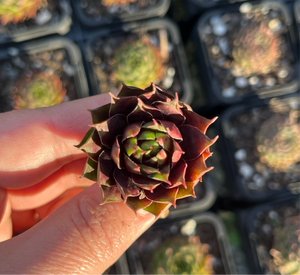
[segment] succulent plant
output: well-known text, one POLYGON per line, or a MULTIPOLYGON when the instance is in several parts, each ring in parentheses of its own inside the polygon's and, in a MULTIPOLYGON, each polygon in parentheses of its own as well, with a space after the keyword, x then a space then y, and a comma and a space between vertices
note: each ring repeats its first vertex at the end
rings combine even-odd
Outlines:
POLYGON ((188 238, 180 237, 175 238, 167 241, 163 244, 153 253, 152 268, 154 274, 214 274, 212 267, 214 256, 209 253, 209 244, 202 244, 198 236, 193 236, 188 238))
POLYGON ((65 89, 63 89, 62 84, 60 78, 54 75, 50 75, 43 73, 36 73, 29 79, 23 79, 18 81, 17 85, 16 90, 13 96, 14 102, 14 109, 20 109, 37 108, 51 106, 62 102, 66 93, 65 89))
POLYGON ((194 187, 206 172, 212 169, 206 166, 205 161, 211 154, 208 148, 219 138, 209 139, 205 134, 208 127, 215 119, 209 120, 193 112, 189 106, 179 101, 177 95, 173 96, 154 84, 144 90, 124 84, 118 96, 111 95, 111 103, 91 111, 93 123, 90 129, 77 147, 89 155, 82 176, 98 182, 102 190, 103 203, 124 201, 127 205, 135 211, 143 209, 157 216, 165 210, 172 204, 176 207, 176 200, 190 196, 194 196, 194 187))
POLYGON ((300 274, 300 227, 299 229, 300 221, 300 215, 286 219, 284 226, 275 228, 274 233, 273 248, 269 251, 273 258, 271 262, 273 268, 272 272, 278 272, 283 275, 286 274, 294 275, 295 274, 300 274))
POLYGON ((121 6, 126 5, 130 3, 136 2, 139 0, 101 0, 102 5, 103 5, 108 7, 113 5, 117 6, 121 6))
POLYGON ((288 120, 284 120, 281 116, 273 116, 262 124, 260 129, 257 134, 256 138, 257 142, 257 150, 260 157, 260 161, 267 164, 272 170, 280 172, 286 172, 290 169, 292 165, 300 161, 300 126, 296 123, 292 123, 288 120))
POLYGON ((256 25, 252 27, 247 26, 241 29, 241 30, 236 36, 234 42, 234 46, 232 52, 233 60, 234 58, 233 66, 237 69, 243 73, 241 74, 247 77, 254 74, 265 74, 271 71, 277 66, 278 60, 280 56, 280 41, 276 34, 271 31, 268 27, 261 23, 260 25, 256 25))
POLYGON ((118 81, 125 82, 126 85, 131 86, 136 86, 140 88, 144 88, 148 86, 151 81, 155 82, 159 81, 163 78, 164 72, 164 67, 162 63, 160 53, 158 48, 152 45, 147 37, 143 37, 142 39, 129 43, 123 44, 117 51, 114 58, 113 63, 113 78, 117 79, 118 81))
POLYGON ((3 25, 5 25, 9 22, 17 23, 35 17, 37 10, 41 7, 43 0, 0 0, 0 20, 3 25))

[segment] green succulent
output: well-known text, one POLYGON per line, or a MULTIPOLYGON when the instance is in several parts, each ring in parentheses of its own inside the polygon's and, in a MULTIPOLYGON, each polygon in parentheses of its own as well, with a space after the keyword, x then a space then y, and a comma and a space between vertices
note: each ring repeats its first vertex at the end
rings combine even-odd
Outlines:
POLYGON ((50 75, 42 73, 38 73, 33 75, 29 80, 23 79, 17 83, 17 87, 13 97, 14 101, 14 109, 26 109, 31 108, 33 109, 43 107, 51 106, 62 102, 66 93, 65 89, 63 89, 62 84, 60 78, 54 75, 50 75))
POLYGON ((148 39, 144 37, 143 39, 138 40, 131 43, 127 43, 121 46, 117 51, 114 58, 113 63, 113 77, 119 81, 123 82, 129 86, 135 86, 140 88, 144 88, 148 86, 151 81, 154 82, 160 81, 163 77, 163 72, 164 70, 160 55, 159 49, 151 44, 148 39))
POLYGON ((234 46, 232 52, 233 60, 234 58, 233 66, 237 69, 242 72, 245 77, 255 74, 264 74, 270 72, 277 65, 280 54, 280 41, 278 37, 266 26, 264 24, 260 24, 252 27, 247 26, 241 29, 241 30, 236 36, 234 42, 234 46))
POLYGON ((43 0, 0 0, 0 20, 3 25, 5 25, 9 22, 17 23, 25 20, 28 19, 35 17, 37 10, 41 7, 42 3, 43 0))
POLYGON ((209 248, 208 244, 202 244, 198 236, 195 236, 187 238, 181 237, 172 239, 167 241, 157 249, 154 253, 152 264, 153 273, 158 274, 213 274, 214 272, 212 268, 213 256, 208 252, 209 248))
POLYGON ((279 227, 275 228, 274 233, 274 243, 273 247, 270 251, 270 253, 273 257, 272 262, 271 262, 275 269, 270 271, 278 272, 283 275, 288 274, 293 275, 300 274, 300 231, 299 227, 300 223, 300 216, 295 216, 287 219, 283 227, 279 227))
POLYGON ((256 136, 257 144, 257 150, 260 157, 261 162, 266 163, 272 170, 282 172, 287 172, 293 164, 297 163, 300 159, 300 128, 299 124, 294 124, 278 116, 273 116, 262 124, 260 129, 256 136))

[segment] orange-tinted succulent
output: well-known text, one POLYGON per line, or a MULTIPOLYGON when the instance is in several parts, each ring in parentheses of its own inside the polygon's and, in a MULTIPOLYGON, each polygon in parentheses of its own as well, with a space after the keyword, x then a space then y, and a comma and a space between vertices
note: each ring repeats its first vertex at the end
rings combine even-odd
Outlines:
POLYGON ((33 109, 37 108, 50 106, 61 103, 65 97, 66 91, 63 87, 60 78, 54 75, 50 75, 43 73, 38 73, 33 75, 30 79, 23 79, 18 81, 17 85, 16 90, 13 96, 14 102, 14 109, 27 109, 31 108, 33 109))
POLYGON ((3 25, 5 25, 10 22, 17 23, 35 17, 38 10, 42 5, 43 0, 0 0, 0 20, 3 25))
POLYGON ((103 5, 108 7, 113 5, 117 6, 121 6, 126 5, 130 3, 137 2, 137 0, 103 0, 101 1, 103 5))
POLYGON ((261 23, 260 25, 250 26, 252 27, 247 26, 241 29, 241 30, 236 36, 232 53, 233 59, 234 59, 233 66, 242 72, 245 77, 255 74, 263 74, 268 73, 273 70, 276 66, 278 62, 278 58, 280 57, 280 41, 276 34, 271 31, 265 24, 261 23))

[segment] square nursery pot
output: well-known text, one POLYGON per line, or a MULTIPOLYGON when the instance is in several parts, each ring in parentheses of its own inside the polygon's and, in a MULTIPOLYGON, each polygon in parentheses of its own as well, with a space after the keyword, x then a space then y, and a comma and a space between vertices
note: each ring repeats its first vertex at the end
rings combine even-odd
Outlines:
POLYGON ((299 196, 293 199, 274 201, 270 203, 261 205, 242 211, 238 212, 239 221, 239 225, 244 244, 244 248, 251 272, 257 274, 300 274, 300 258, 299 251, 300 247, 299 236, 300 212, 299 207, 299 196))
POLYGON ((216 124, 220 132, 220 142, 222 149, 223 155, 227 157, 223 164, 228 173, 229 185, 232 198, 245 201, 254 202, 264 201, 286 197, 291 197, 295 194, 299 194, 300 162, 300 131, 299 116, 300 98, 298 93, 292 95, 274 98, 262 101, 256 101, 229 108, 222 114, 216 124))
POLYGON ((10 22, 5 25, 0 23, 0 43, 4 43, 12 41, 19 42, 56 33, 62 35, 66 34, 70 29, 72 22, 71 15, 72 11, 68 0, 48 0, 44 1, 41 7, 37 12, 35 17, 22 22, 16 23, 10 22), (47 2, 47 5, 43 4, 47 2))
POLYGON ((145 88, 149 86, 151 81, 173 93, 178 93, 179 99, 188 104, 192 102, 193 94, 189 71, 179 32, 175 24, 165 19, 152 19, 154 20, 124 24, 121 29, 103 34, 94 35, 86 44, 86 58, 92 89, 95 94, 101 93, 114 92, 119 90, 123 82, 130 86, 136 86, 141 88, 145 88))
MULTIPOLYGON (((89 94, 86 77, 82 62, 81 53, 78 47, 70 40, 63 38, 56 37, 56 38, 47 39, 15 45, 4 50, 0 51, 0 112, 10 111, 16 108, 22 108, 16 106, 15 98, 18 91, 21 91, 20 87, 29 87, 29 83, 37 83, 34 79, 43 79, 50 80, 47 84, 42 85, 48 85, 56 91, 59 89, 63 102, 89 96, 89 94)), ((34 107, 26 105, 28 107, 34 108, 34 107)), ((50 95, 45 98, 49 99, 50 95)), ((48 94, 50 89, 49 87, 48 94)))
POLYGON ((195 216, 188 220, 178 219, 157 224, 153 226, 142 235, 126 252, 130 274, 231 274, 236 272, 228 242, 227 234, 221 221, 215 214, 207 212, 207 213, 195 216), (199 268, 192 270, 192 266, 196 266, 195 258, 197 257, 198 261, 198 265, 203 267, 205 262, 205 270, 199 268), (176 270, 175 266, 180 268, 176 270))
POLYGON ((203 212, 207 210, 215 203, 216 197, 216 193, 214 189, 212 180, 211 176, 208 174, 203 176, 202 182, 198 182, 198 183, 195 187, 195 192, 196 198, 190 197, 185 198, 176 201, 176 210, 173 206, 170 208, 168 218, 173 218, 182 216, 187 215, 195 214, 203 212))
POLYGON ((107 0, 103 1, 83 0, 74 0, 74 5, 75 11, 80 21, 86 26, 90 27, 103 26, 118 23, 131 21, 142 20, 154 17, 164 16, 168 9, 170 5, 171 0, 152 0, 148 1, 140 0, 133 0, 129 3, 121 6, 115 5, 108 6, 103 4, 102 2, 108 2, 107 0))
POLYGON ((199 58, 204 84, 211 99, 221 105, 231 104, 249 100, 255 98, 265 98, 296 92, 299 86, 299 64, 295 32, 292 23, 292 17, 287 8, 283 3, 268 1, 259 3, 255 2, 246 2, 209 11, 201 16, 194 31, 194 37, 199 46, 199 58))

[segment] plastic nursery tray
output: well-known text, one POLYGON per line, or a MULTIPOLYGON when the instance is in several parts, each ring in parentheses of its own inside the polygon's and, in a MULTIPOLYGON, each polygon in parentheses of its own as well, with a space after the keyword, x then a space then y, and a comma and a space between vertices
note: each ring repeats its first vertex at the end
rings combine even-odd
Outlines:
MULTIPOLYGON (((95 56, 95 53, 93 49, 93 45, 96 40, 101 39, 102 41, 107 38, 111 38, 114 36, 125 36, 129 34, 133 34, 137 35, 141 33, 147 33, 148 31, 152 31, 161 29, 165 29, 169 35, 168 39, 174 46, 173 50, 175 59, 175 65, 177 69, 175 76, 178 75, 179 81, 181 86, 179 96, 181 101, 190 104, 193 98, 193 93, 188 66, 180 35, 178 29, 174 23, 169 20, 165 19, 152 19, 140 22, 134 22, 123 24, 121 28, 117 28, 111 31, 104 30, 94 34, 86 43, 86 52, 85 56, 89 73, 92 89, 95 94, 102 93, 99 89, 99 82, 97 79, 93 66, 93 60, 95 56)), ((172 87, 168 90, 172 91, 172 87)))
POLYGON ((159 0, 157 4, 152 7, 146 8, 135 12, 127 13, 117 13, 114 15, 109 15, 105 17, 99 18, 92 17, 87 15, 82 8, 79 0, 74 0, 74 8, 77 15, 82 24, 86 26, 92 27, 101 26, 118 23, 131 21, 142 20, 154 17, 160 17, 164 16, 169 8, 171 0, 159 0))
MULTIPOLYGON (((187 223, 191 219, 195 221, 197 225, 202 224, 210 224, 214 229, 217 240, 217 245, 219 249, 220 253, 220 257, 222 261, 224 269, 226 274, 236 274, 236 270, 235 266, 229 246, 229 243, 227 233, 223 224, 219 217, 213 213, 207 212, 202 214, 193 216, 189 219, 184 218, 180 219, 162 220, 159 224, 158 222, 144 233, 140 238, 141 240, 146 235, 150 233, 155 234, 160 231, 163 231, 163 238, 167 236, 175 236, 174 229, 176 232, 180 232, 180 228, 187 223)), ((141 254, 136 251, 134 244, 126 251, 130 273, 131 274, 145 274, 144 268, 140 259, 141 254)), ((150 256, 152 251, 148 251, 143 252, 149 254, 149 260, 151 260, 150 256)))
POLYGON ((294 56, 292 66, 294 71, 294 79, 287 83, 283 84, 278 84, 272 87, 262 87, 252 92, 247 95, 241 96, 226 97, 222 95, 221 85, 219 84, 219 80, 212 66, 212 58, 208 48, 204 41, 206 36, 205 29, 205 25, 213 16, 221 16, 229 13, 239 13, 239 7, 247 2, 241 3, 237 3, 233 5, 228 5, 218 9, 214 9, 207 12, 201 16, 193 31, 194 42, 198 45, 199 49, 198 54, 199 64, 202 70, 202 78, 210 100, 217 105, 225 105, 243 102, 255 98, 265 98, 287 94, 296 92, 299 86, 299 80, 297 76, 299 69, 296 39, 294 29, 292 25, 293 19, 285 5, 282 3, 271 1, 265 1, 260 3, 256 1, 251 2, 252 10, 258 8, 275 9, 281 11, 284 18, 284 22, 288 31, 284 36, 289 47, 288 52, 294 56))
MULTIPOLYGON (((294 5, 294 14, 297 26, 298 36, 298 43, 300 43, 299 41, 300 39, 300 0, 295 0, 294 5)), ((299 50, 299 47, 298 48, 299 50)))
POLYGON ((47 51, 59 49, 65 49, 68 55, 70 66, 71 64, 74 73, 73 78, 75 89, 76 94, 73 96, 76 98, 81 98, 89 96, 89 91, 86 77, 82 61, 82 58, 80 50, 76 44, 70 40, 65 38, 57 37, 52 37, 50 40, 49 38, 15 45, 7 48, 3 51, 0 51, 0 63, 7 59, 18 58, 18 56, 38 54, 47 51))
POLYGON ((26 30, 18 30, 11 31, 7 33, 0 33, 0 43, 6 43, 12 41, 19 42, 36 38, 48 35, 57 33, 58 34, 63 35, 69 32, 72 22, 71 15, 72 11, 70 5, 70 0, 61 0, 57 1, 61 11, 61 15, 59 21, 52 22, 52 20, 44 25, 40 26, 31 26, 26 30))
POLYGON ((258 249, 257 251, 258 246, 257 235, 254 224, 256 217, 261 215, 273 209, 277 209, 286 206, 290 206, 294 205, 299 202, 300 196, 293 197, 295 198, 282 199, 270 202, 246 209, 237 211, 238 223, 239 230, 243 240, 243 245, 244 251, 247 257, 249 267, 252 273, 257 274, 265 274, 262 267, 260 261, 261 256, 258 255, 258 249))
MULTIPOLYGON (((216 193, 213 187, 212 180, 210 176, 208 175, 204 175, 202 184, 204 184, 205 194, 203 198, 197 199, 199 198, 194 198, 193 201, 177 205, 176 209, 173 207, 170 208, 170 211, 168 217, 169 218, 183 217, 183 216, 200 213, 205 211, 209 209, 214 203, 216 199, 216 193)), ((200 182, 197 184, 201 184, 200 182)))
MULTIPOLYGON (((262 107, 267 107, 271 99, 267 99, 263 100, 257 100, 231 107, 221 114, 219 119, 215 123, 219 133, 219 145, 222 155, 227 157, 222 159, 223 165, 227 174, 229 186, 230 196, 232 199, 240 201, 246 201, 254 203, 268 201, 288 197, 294 197, 295 195, 300 193, 299 188, 299 183, 291 183, 278 190, 268 190, 252 192, 244 187, 242 181, 242 175, 238 172, 239 168, 234 156, 235 148, 233 140, 231 138, 231 126, 230 119, 236 117, 245 112, 251 109, 256 109, 262 107)), ((299 93, 294 93, 296 94, 279 97, 278 99, 299 98, 299 93)), ((243 127, 247 127, 246 123, 243 127)))

